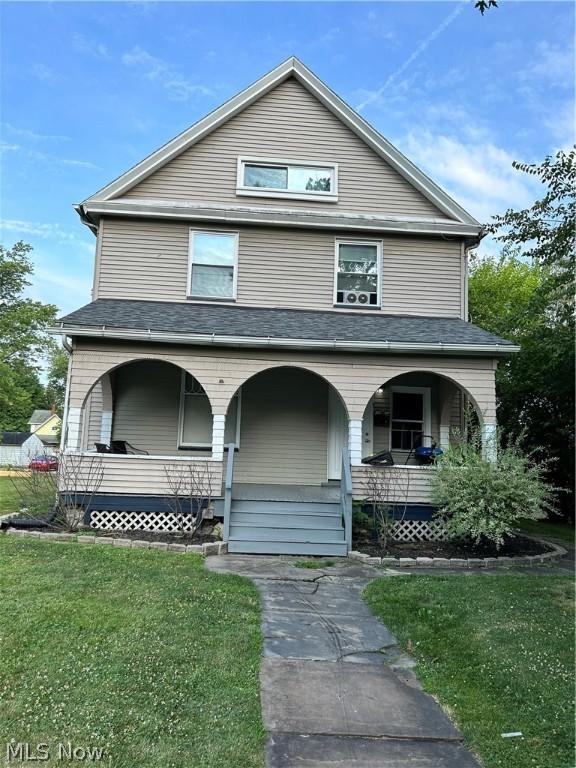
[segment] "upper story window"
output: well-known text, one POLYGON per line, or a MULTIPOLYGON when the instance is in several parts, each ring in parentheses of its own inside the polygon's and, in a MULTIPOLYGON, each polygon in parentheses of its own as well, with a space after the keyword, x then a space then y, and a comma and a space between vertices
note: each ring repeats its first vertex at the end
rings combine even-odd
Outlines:
POLYGON ((287 161, 271 159, 262 159, 250 157, 239 157, 238 164, 237 194, 270 197, 278 197, 337 202, 337 164, 287 161))
POLYGON ((336 240, 336 251, 335 304, 351 307, 380 307, 381 241, 341 240, 336 240))
POLYGON ((235 299, 236 289, 236 280, 238 233, 234 232, 190 230, 188 296, 194 298, 221 299, 225 300, 235 299))

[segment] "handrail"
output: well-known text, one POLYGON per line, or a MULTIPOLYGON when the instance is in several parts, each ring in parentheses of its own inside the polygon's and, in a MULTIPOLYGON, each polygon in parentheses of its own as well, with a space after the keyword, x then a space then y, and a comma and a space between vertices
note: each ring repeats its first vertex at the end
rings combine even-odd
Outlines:
POLYGON ((232 443, 227 446, 228 452, 225 482, 224 505, 223 537, 223 541, 227 542, 229 538, 230 528, 230 521, 232 498, 232 492, 234 465, 235 450, 236 446, 232 443))
POLYGON ((348 447, 342 448, 342 463, 340 503, 342 519, 344 523, 345 539, 348 551, 350 551, 352 544, 352 500, 353 490, 350 465, 350 455, 348 447))

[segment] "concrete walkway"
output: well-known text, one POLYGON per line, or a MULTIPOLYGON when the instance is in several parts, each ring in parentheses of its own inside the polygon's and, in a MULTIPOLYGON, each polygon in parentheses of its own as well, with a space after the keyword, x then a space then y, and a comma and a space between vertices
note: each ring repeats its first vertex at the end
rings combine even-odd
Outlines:
POLYGON ((362 590, 371 579, 384 575, 384 571, 343 560, 324 570, 299 569, 293 565, 297 558, 244 555, 208 557, 205 564, 209 570, 239 574, 251 578, 261 594, 263 611, 264 656, 261 667, 261 695, 263 719, 268 735, 266 762, 268 768, 471 768, 479 765, 461 743, 461 735, 433 698, 422 691, 412 670, 413 661, 400 651, 392 634, 374 617, 361 597, 362 590))

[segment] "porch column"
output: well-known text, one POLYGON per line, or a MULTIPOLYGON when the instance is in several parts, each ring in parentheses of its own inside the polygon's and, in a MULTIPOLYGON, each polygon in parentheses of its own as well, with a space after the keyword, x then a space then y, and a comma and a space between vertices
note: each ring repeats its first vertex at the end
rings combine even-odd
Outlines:
POLYGON ((441 423, 439 427, 439 447, 446 451, 450 446, 450 425, 441 423))
POLYGON ((102 411, 101 419, 100 442, 109 445, 111 441, 113 415, 113 411, 102 411))
POLYGON ((65 446, 67 450, 75 451, 80 449, 81 424, 82 418, 82 409, 79 407, 69 407, 67 415, 67 419, 65 427, 66 433, 66 437, 65 446))
POLYGON ((496 463, 497 459, 497 425, 494 423, 484 423, 482 429, 482 451, 485 458, 491 463, 496 463))
POLYGON ((225 415, 219 414, 213 415, 212 456, 214 460, 222 461, 224 457, 224 444, 225 422, 225 415))
POLYGON ((362 457, 362 431, 363 427, 362 420, 350 419, 349 422, 349 438, 348 443, 352 466, 360 466, 362 457))

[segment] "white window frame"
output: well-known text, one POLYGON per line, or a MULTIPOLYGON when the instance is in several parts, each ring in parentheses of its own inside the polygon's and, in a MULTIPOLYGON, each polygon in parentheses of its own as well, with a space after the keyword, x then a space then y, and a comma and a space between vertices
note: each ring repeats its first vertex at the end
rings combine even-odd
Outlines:
MULTIPOLYGON (((193 443, 185 442, 183 438, 185 403, 185 398, 188 396, 197 396, 195 395, 185 395, 185 384, 187 372, 188 371, 182 370, 181 373, 180 398, 178 428, 178 441, 177 448, 189 448, 203 450, 212 450, 212 440, 208 443, 193 443)), ((208 400, 210 406, 210 402, 207 393, 204 391, 204 395, 208 400)), ((213 413, 212 415, 212 422, 213 420, 213 413)), ((190 375, 195 378, 191 373, 190 375)))
MULTIPOLYGON (((188 258, 187 271, 187 284, 186 293, 187 299, 192 300, 218 302, 231 302, 236 301, 237 295, 238 267, 239 239, 239 231, 215 228, 207 229, 202 229, 191 227, 189 231, 188 258), (196 234, 219 235, 229 235, 234 237, 233 286, 233 293, 231 297, 206 296, 192 294, 192 268, 194 264, 193 258, 194 244, 194 238, 196 234)), ((199 265, 202 266, 213 266, 217 267, 220 265, 199 265)))
POLYGON ((243 196, 305 200, 320 202, 338 202, 338 163, 328 162, 274 158, 270 158, 247 156, 239 156, 237 162, 237 176, 236 195, 243 196), (308 192, 284 190, 278 190, 267 188, 257 188, 244 185, 244 167, 247 163, 249 165, 299 167, 331 169, 334 188, 329 192, 308 192))
MULTIPOLYGON (((178 441, 177 448, 186 448, 202 450, 212 450, 212 442, 208 443, 190 443, 184 442, 183 438, 185 403, 186 394, 185 393, 185 384, 187 371, 181 370, 181 377, 179 407, 178 430, 178 441)), ((236 435, 236 439, 235 444, 238 449, 240 445, 240 432, 242 399, 242 387, 234 395, 232 399, 237 396, 236 435)), ((204 396, 208 397, 206 392, 204 396)), ((226 448, 226 442, 224 447, 226 448)))
POLYGON ((390 386, 390 408, 389 431, 389 450, 396 452, 409 453, 409 449, 392 449, 392 442, 393 420, 393 400, 395 392, 418 394, 423 394, 423 433, 424 435, 422 445, 429 447, 430 441, 431 428, 431 387, 390 386))
POLYGON ((366 310, 371 311, 381 309, 382 297, 382 259, 383 241, 380 239, 375 239, 335 238, 334 273, 333 302, 335 307, 341 307, 350 310, 366 310), (337 301, 339 266, 339 251, 340 245, 362 245, 377 246, 377 303, 373 305, 348 304, 337 301))

